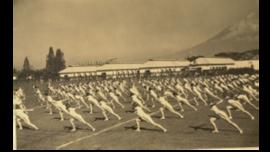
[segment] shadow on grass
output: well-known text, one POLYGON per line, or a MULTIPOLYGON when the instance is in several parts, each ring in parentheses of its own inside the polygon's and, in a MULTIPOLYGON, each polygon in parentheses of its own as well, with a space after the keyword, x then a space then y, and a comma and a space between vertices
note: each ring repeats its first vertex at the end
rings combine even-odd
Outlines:
MULTIPOLYGON (((76 127, 77 132, 78 130, 91 131, 91 129, 87 128, 76 127)), ((71 126, 64 126, 64 130, 70 132, 71 132, 72 128, 71 126)))
MULTIPOLYGON (((23 126, 25 125, 22 126, 23 130, 30 130, 37 131, 35 129, 30 127, 31 126, 23 126)), ((18 128, 18 130, 19 130, 19 129, 18 128)))
MULTIPOLYGON (((91 110, 82 110, 82 113, 86 113, 91 114, 90 111, 91 110)), ((98 111, 92 111, 92 114, 99 113, 98 111)))
MULTIPOLYGON (((60 121, 62 119, 59 117, 55 117, 52 119, 55 119, 60 121)), ((70 120, 68 118, 64 118, 64 120, 70 120)))
POLYGON ((132 110, 127 110, 124 112, 129 113, 134 113, 136 111, 132 110))
MULTIPOLYGON (((52 114, 60 114, 58 112, 52 111, 52 114)), ((49 114, 50 112, 46 110, 45 113, 49 114)))
POLYGON ((190 126, 192 125, 188 126, 196 131, 199 130, 201 130, 210 132, 214 129, 207 127, 203 127, 207 125, 205 124, 201 124, 199 125, 190 126))
MULTIPOLYGON (((211 132, 215 129, 208 127, 206 127, 206 124, 203 124, 194 126, 189 125, 189 127, 194 129, 195 131, 200 130, 210 132, 211 132)), ((225 129, 219 129, 220 132, 239 132, 237 130, 225 129)))
POLYGON ((103 117, 95 117, 94 121, 99 121, 100 120, 104 121, 105 118, 103 117))
POLYGON ((245 117, 234 116, 233 119, 249 119, 250 121, 250 117, 247 116, 245 117))
MULTIPOLYGON (((165 119, 173 119, 171 118, 176 119, 181 119, 177 116, 165 116, 165 119)), ((162 117, 158 115, 153 115, 152 118, 156 118, 160 119, 162 117)))
MULTIPOLYGON (((160 129, 154 129, 150 128, 140 127, 141 130, 151 131, 162 132, 164 132, 160 129)), ((138 128, 135 126, 127 126, 126 125, 125 130, 134 130, 134 131, 138 128)))

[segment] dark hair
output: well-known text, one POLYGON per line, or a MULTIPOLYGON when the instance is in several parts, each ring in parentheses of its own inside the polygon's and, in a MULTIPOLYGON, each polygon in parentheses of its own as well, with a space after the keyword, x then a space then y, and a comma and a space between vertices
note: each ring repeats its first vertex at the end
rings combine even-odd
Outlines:
POLYGON ((47 90, 46 92, 45 90, 44 95, 47 96, 49 95, 47 90))
POLYGON ((72 107, 70 103, 68 102, 65 103, 66 109, 70 109, 68 108, 72 107))
POLYGON ((211 108, 217 104, 213 102, 212 101, 209 105, 210 109, 211 108))
POLYGON ((175 97, 176 95, 177 97, 178 93, 174 91, 172 92, 175 97))

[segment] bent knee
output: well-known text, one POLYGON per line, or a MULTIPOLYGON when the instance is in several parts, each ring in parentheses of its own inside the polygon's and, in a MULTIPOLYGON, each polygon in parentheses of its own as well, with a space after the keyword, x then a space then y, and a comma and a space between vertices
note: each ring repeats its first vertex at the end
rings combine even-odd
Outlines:
POLYGON ((210 120, 212 122, 216 121, 218 119, 214 117, 211 117, 210 120))
POLYGON ((134 119, 138 122, 140 122, 142 120, 139 118, 134 119))

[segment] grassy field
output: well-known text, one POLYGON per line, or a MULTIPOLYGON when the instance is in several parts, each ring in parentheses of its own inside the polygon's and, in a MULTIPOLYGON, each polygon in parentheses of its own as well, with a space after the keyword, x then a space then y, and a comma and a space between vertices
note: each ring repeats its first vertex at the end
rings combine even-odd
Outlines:
MULTIPOLYGON (((83 109, 79 111, 87 121, 91 123, 97 130, 93 132, 84 125, 76 122, 78 129, 76 132, 70 132, 71 126, 68 120, 62 121, 64 122, 59 121, 59 113, 54 113, 53 115, 49 115, 45 108, 38 105, 36 99, 33 95, 32 83, 22 83, 18 84, 14 83, 14 87, 21 86, 25 90, 26 96, 26 106, 30 108, 35 107, 34 111, 29 113, 31 121, 38 126, 41 130, 35 131, 25 126, 23 130, 17 130, 17 139, 18 149, 194 149, 201 148, 234 147, 258 147, 259 143, 259 112, 247 106, 244 106, 255 116, 255 120, 250 120, 248 116, 238 111, 233 111, 234 121, 243 129, 244 134, 239 134, 237 130, 222 120, 216 122, 221 132, 218 134, 211 134, 212 128, 209 121, 209 108, 202 105, 199 106, 199 111, 196 112, 188 107, 184 106, 185 110, 184 114, 185 118, 181 119, 175 115, 165 110, 166 120, 160 120, 161 113, 157 112, 152 115, 155 121, 161 124, 168 129, 168 133, 164 133, 160 130, 148 124, 144 123, 141 124, 141 132, 135 132, 136 124, 134 119, 136 115, 130 111, 131 108, 128 103, 123 103, 126 105, 126 109, 117 108, 116 112, 120 114, 123 118, 121 121, 117 120, 114 116, 110 115, 111 120, 107 121, 103 121, 103 115, 94 107, 94 114, 90 115, 87 109, 83 109)), ((152 112, 158 111, 158 108, 152 110, 152 112)), ((175 108, 179 111, 179 107, 175 108)))

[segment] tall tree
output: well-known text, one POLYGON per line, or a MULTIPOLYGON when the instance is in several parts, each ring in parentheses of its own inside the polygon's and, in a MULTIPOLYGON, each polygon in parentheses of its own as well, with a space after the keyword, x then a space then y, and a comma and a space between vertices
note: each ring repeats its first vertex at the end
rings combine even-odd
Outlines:
POLYGON ((13 75, 17 74, 17 69, 15 68, 13 68, 13 75))
POLYGON ((25 59, 23 65, 23 71, 27 72, 31 71, 30 64, 28 58, 29 57, 25 57, 25 59))
POLYGON ((49 52, 47 56, 46 65, 46 71, 50 73, 54 73, 56 71, 55 68, 55 57, 53 49, 53 47, 50 47, 49 50, 49 52))
POLYGON ((28 57, 25 57, 23 65, 23 69, 18 73, 17 74, 19 79, 27 79, 27 77, 31 76, 33 74, 33 70, 31 68, 30 61, 29 63, 28 57))
POLYGON ((62 49, 57 49, 55 59, 55 66, 56 72, 58 72, 62 70, 66 67, 65 64, 64 53, 60 50, 62 49))

